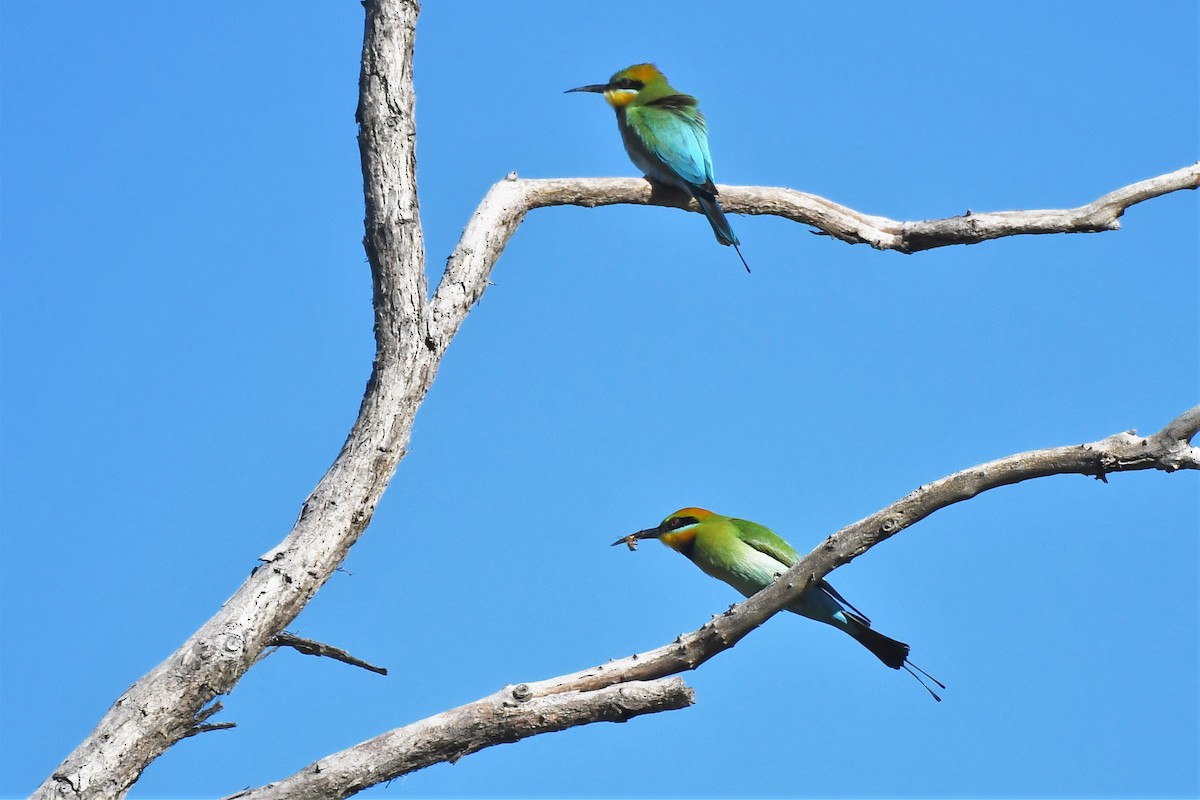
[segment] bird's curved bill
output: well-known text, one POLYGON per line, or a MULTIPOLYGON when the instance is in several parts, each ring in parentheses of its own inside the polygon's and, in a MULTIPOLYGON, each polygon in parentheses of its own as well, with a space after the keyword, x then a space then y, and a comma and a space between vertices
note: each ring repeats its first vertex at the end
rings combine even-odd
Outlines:
POLYGON ((609 88, 607 84, 597 84, 595 85, 590 85, 582 86, 566 90, 564 93, 579 92, 583 92, 602 93, 606 92, 609 88))
POLYGON ((655 528, 642 530, 632 534, 623 537, 614 542, 609 546, 615 546, 623 544, 628 545, 637 540, 653 538, 658 538, 662 535, 662 531, 657 527, 655 528))

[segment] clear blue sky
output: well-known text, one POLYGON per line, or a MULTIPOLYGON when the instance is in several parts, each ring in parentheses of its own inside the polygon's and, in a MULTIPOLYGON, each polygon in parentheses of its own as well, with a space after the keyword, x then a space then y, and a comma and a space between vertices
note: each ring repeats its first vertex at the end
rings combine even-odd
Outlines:
MULTIPOLYGON (((549 209, 531 213, 507 249, 419 414, 410 450, 365 537, 292 629, 389 667, 388 678, 286 651, 271 655, 223 699, 235 729, 184 740, 146 771, 133 798, 213 796, 279 778, 325 754, 513 683, 552 676, 660 645, 738 598, 657 544, 632 553, 608 543, 692 503, 768 524, 805 552, 834 530, 945 474, 1004 454, 1159 427, 1198 400, 1198 196, 1183 192, 1133 208, 1118 233, 1012 239, 909 256, 844 245, 777 218, 734 217, 753 276, 696 215, 660 208, 549 209)), ((282 535, 343 442, 370 370, 372 321, 354 114, 362 13, 358 3, 251 4, 229 3, 5 3, 3 15, 3 514, 0 796, 25 795, 59 763, 122 692, 204 622, 282 535)), ((993 492, 931 518, 831 576, 835 586, 949 687, 941 705, 834 629, 782 616, 687 678, 698 694, 692 709, 536 738, 418 772, 367 797, 675 796, 948 797, 1195 796, 1197 779, 1198 475, 1136 472, 1110 478, 1059 477, 993 492)), ((514 169, 526 177, 634 175, 601 98, 562 92, 650 59, 707 112, 718 182, 794 186, 873 213, 911 220, 977 211, 1071 206, 1197 160, 1197 7, 1183 1, 1145 4, 749 4, 746 8, 664 1, 636 14, 609 4, 428 4, 416 38, 420 185, 432 281, 486 187, 514 169)))

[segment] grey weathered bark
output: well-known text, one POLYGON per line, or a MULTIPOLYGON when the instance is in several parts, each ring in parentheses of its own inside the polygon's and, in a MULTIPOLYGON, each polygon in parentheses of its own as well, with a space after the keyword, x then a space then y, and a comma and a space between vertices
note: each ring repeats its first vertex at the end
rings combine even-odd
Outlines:
MULTIPOLYGON (((678 206, 679 200, 656 195, 639 179, 504 180, 494 186, 469 222, 432 299, 428 298, 415 169, 415 131, 412 56, 418 5, 414 0, 367 0, 358 113, 366 211, 364 246, 370 263, 374 293, 376 356, 358 417, 339 455, 303 505, 293 529, 223 606, 170 656, 121 695, 89 735, 35 792, 34 797, 111 797, 124 795, 148 764, 181 739, 210 728, 216 697, 229 692, 331 575, 363 531, 405 451, 416 411, 433 381, 443 353, 487 283, 488 274, 527 211, 549 205, 659 202, 678 206)), ((644 664, 620 662, 527 686, 528 701, 498 710, 502 695, 482 701, 495 723, 488 740, 459 740, 458 756, 490 744, 600 719, 620 719, 686 704, 691 697, 677 680, 637 686, 628 683, 693 668, 746 634, 802 589, 807 576, 820 576, 928 513, 948 496, 963 500, 997 480, 1001 484, 1058 471, 1093 473, 1139 468, 1195 468, 1196 454, 1179 434, 1171 447, 1161 434, 1146 441, 1116 436, 1093 445, 1007 458, 977 479, 962 473, 918 491, 899 504, 835 535, 776 584, 690 636, 649 654, 644 664)), ((1126 206, 1166 192, 1196 187, 1200 173, 1193 167, 1116 191, 1081 209, 1062 212, 1008 212, 921 223, 902 223, 862 214, 816 197, 784 189, 722 187, 722 198, 730 212, 779 214, 817 227, 842 240, 907 251, 1023 233, 1113 229, 1126 206)), ((1177 426, 1191 438, 1196 428, 1195 410, 1177 426)), ((319 796, 343 796, 348 785, 323 789, 319 796)), ((402 747, 406 736, 396 731, 387 747, 402 747)), ((400 769, 390 760, 381 772, 400 769)))
POLYGON ((271 645, 275 647, 288 647, 307 655, 326 657, 385 676, 389 673, 386 668, 371 664, 354 656, 342 649, 330 645, 283 632, 272 638, 271 645))
POLYGON ((995 488, 1052 475, 1079 474, 1104 479, 1110 473, 1149 469, 1163 470, 1200 469, 1200 449, 1189 444, 1200 429, 1200 406, 1193 407, 1153 436, 1119 433, 1095 442, 1020 453, 966 469, 919 488, 893 504, 836 532, 767 588, 668 645, 567 675, 507 688, 494 695, 385 734, 319 760, 279 782, 234 795, 226 800, 281 800, 285 798, 340 798, 439 761, 452 761, 464 754, 451 745, 456 741, 471 751, 546 731, 530 729, 542 712, 542 705, 529 705, 525 714, 521 705, 563 698, 567 707, 579 712, 570 718, 558 713, 555 730, 605 719, 581 706, 597 693, 628 686, 649 687, 650 683, 695 668, 736 643, 828 573, 936 511, 995 488), (484 731, 491 741, 481 742, 481 735, 459 736, 463 731, 484 731))
MULTIPOLYGON (((859 212, 826 199, 787 188, 719 186, 721 201, 727 212, 779 216, 816 227, 822 233, 851 244, 866 243, 877 249, 910 253, 951 245, 975 244, 990 239, 1027 234, 1082 233, 1118 230, 1120 217, 1130 206, 1172 192, 1200 187, 1200 162, 1169 173, 1117 189, 1076 209, 973 213, 941 220, 898 221, 859 212)), ((694 200, 652 185, 642 178, 589 178, 521 179, 514 173, 493 185, 477 208, 452 256, 433 302, 435 324, 450 323, 483 294, 491 268, 529 210, 562 205, 592 207, 617 204, 654 204, 700 211, 694 200)))
MULTIPOLYGON (((424 272, 424 249, 415 178, 415 132, 412 54, 417 2, 367 2, 358 114, 366 206, 365 241, 374 287, 376 356, 359 415, 337 459, 302 506, 294 528, 214 616, 158 666, 120 696, 95 729, 37 790, 35 797, 111 797, 123 795, 152 760, 193 730, 206 705, 231 688, 333 573, 366 526, 406 447, 416 411, 434 377, 442 350, 429 335, 429 313, 424 272)), ((445 325, 445 344, 457 326, 445 325)))
POLYGON ((598 721, 623 722, 642 714, 681 708, 693 703, 693 692, 677 677, 647 682, 631 681, 583 692, 571 691, 534 695, 526 684, 506 688, 490 696, 391 731, 320 760, 282 781, 233 795, 225 800, 308 799, 346 798, 368 787, 437 763, 450 762, 487 747, 598 721))

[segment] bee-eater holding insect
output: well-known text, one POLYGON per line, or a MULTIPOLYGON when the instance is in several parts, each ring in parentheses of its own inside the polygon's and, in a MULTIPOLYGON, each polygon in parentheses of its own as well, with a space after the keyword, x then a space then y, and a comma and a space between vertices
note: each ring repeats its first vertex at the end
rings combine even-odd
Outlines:
POLYGON ((566 92, 600 92, 615 111, 625 150, 632 161, 649 179, 679 189, 693 196, 712 227, 718 242, 734 247, 747 271, 749 267, 740 251, 739 242, 717 200, 705 118, 699 110, 696 98, 675 90, 653 64, 636 64, 616 73, 607 83, 577 87, 566 92))
MULTIPOLYGON (((633 551, 640 539, 657 539, 670 548, 684 555, 704 572, 728 584, 747 598, 766 587, 801 559, 800 555, 783 539, 765 526, 745 520, 719 515, 705 509, 690 507, 672 513, 656 527, 639 531, 619 539, 613 545, 625 544, 633 551)), ((865 647, 889 668, 907 670, 939 703, 941 698, 918 676, 918 672, 944 689, 944 685, 908 661, 909 645, 880 634, 870 627, 870 620, 846 601, 826 580, 822 580, 785 608, 789 611, 841 629, 865 647)))

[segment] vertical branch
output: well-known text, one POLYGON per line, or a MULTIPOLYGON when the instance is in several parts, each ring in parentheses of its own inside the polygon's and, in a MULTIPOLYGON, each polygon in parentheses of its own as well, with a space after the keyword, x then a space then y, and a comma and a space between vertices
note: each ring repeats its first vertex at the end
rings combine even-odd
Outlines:
POLYGON ((429 347, 423 237, 419 219, 415 177, 415 135, 412 51, 419 6, 414 0, 368 0, 358 113, 366 203, 366 249, 373 277, 377 348, 374 368, 357 419, 339 455, 303 505, 293 529, 212 618, 160 664, 120 696, 89 735, 35 792, 33 797, 119 797, 126 793, 148 764, 181 739, 213 727, 205 723, 215 698, 230 691, 271 642, 297 615, 338 566, 371 519, 377 503, 403 455, 415 413, 434 378, 440 353, 429 347))
POLYGON ((418 329, 425 312, 427 289, 424 273, 425 258, 416 181, 415 93, 412 70, 415 24, 420 5, 414 1, 367 0, 364 4, 366 12, 357 115, 366 212, 364 246, 372 271, 377 349, 376 371, 411 362, 424 339, 418 329))

